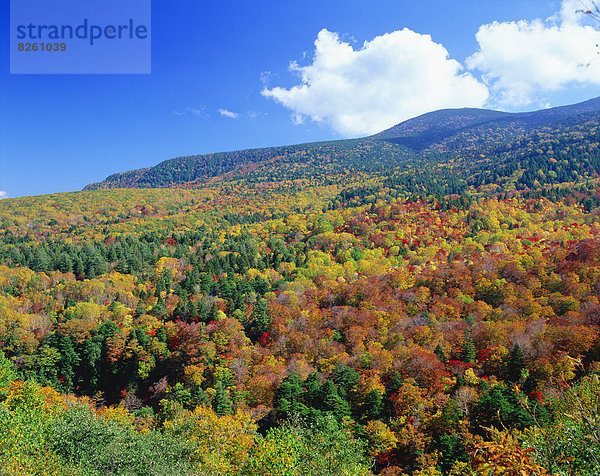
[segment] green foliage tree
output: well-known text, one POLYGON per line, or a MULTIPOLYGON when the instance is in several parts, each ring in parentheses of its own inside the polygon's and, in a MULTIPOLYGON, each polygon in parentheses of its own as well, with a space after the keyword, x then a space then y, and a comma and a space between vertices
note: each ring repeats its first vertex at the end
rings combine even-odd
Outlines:
POLYGON ((363 403, 361 407, 361 420, 363 421, 378 420, 382 418, 384 414, 385 405, 383 399, 381 395, 377 389, 373 389, 366 395, 363 403))
POLYGON ((518 343, 513 348, 509 356, 508 360, 506 364, 506 377, 508 381, 514 382, 518 382, 521 380, 523 371, 526 367, 524 359, 522 350, 518 343))
POLYGON ((216 386, 216 391, 211 404, 213 409, 218 416, 221 416, 233 413, 233 406, 228 394, 227 388, 219 381, 216 386))
POLYGON ((474 363, 477 353, 475 346, 472 339, 470 327, 465 330, 464 337, 463 346, 461 354, 461 359, 465 362, 474 363))

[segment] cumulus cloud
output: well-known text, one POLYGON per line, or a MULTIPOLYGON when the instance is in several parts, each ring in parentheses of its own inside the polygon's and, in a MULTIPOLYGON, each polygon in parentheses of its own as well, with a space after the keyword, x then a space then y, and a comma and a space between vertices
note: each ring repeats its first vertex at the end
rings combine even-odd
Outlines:
POLYGON ((8 198, 8 192, 6 191, 1 191, 0 189, 0 200, 6 198, 8 198))
POLYGON ((433 110, 450 107, 481 107, 488 98, 488 88, 467 72, 463 71, 460 63, 450 58, 447 50, 440 44, 434 42, 430 35, 422 35, 406 28, 400 31, 385 34, 365 42, 359 50, 341 40, 338 34, 324 29, 320 31, 315 42, 315 52, 311 64, 302 67, 293 61, 289 68, 300 76, 300 83, 290 88, 276 87, 263 89, 261 94, 280 103, 291 110, 292 121, 300 124, 307 118, 317 122, 329 124, 333 129, 346 136, 354 136, 379 132, 409 118, 433 110))
POLYGON ((479 50, 467 59, 466 64, 471 69, 480 71, 494 98, 494 105, 501 106, 527 105, 533 102, 543 103, 545 94, 558 91, 571 84, 592 85, 600 85, 600 58, 598 47, 600 40, 600 32, 581 10, 587 10, 592 4, 579 0, 564 0, 559 13, 545 20, 498 22, 482 25, 476 35, 479 50))
POLYGON ((234 119, 239 117, 239 113, 236 113, 223 108, 220 108, 218 112, 223 116, 234 119))

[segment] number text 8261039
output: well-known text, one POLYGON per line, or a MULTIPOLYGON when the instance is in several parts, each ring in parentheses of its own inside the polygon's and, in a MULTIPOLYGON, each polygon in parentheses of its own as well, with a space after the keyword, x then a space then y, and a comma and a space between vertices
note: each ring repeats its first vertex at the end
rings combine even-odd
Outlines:
POLYGON ((54 52, 59 52, 66 51, 67 47, 66 43, 45 43, 19 43, 17 47, 19 52, 35 52, 39 51, 54 52))

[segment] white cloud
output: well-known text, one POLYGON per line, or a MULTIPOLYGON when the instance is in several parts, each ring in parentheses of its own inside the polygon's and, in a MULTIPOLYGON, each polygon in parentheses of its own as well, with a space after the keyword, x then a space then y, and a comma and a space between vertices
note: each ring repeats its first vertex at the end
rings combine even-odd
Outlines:
POLYGON ((200 107, 202 108, 188 108, 187 111, 193 115, 197 116, 198 117, 206 119, 209 118, 209 114, 206 111, 204 107, 200 107))
POLYGON ((544 94, 558 91, 571 84, 600 85, 600 51, 597 46, 600 42, 600 31, 593 26, 593 21, 580 11, 589 9, 589 3, 578 0, 564 0, 559 13, 545 20, 506 22, 495 22, 481 26, 476 34, 479 50, 467 59, 466 63, 469 68, 481 71, 494 99, 491 103, 510 106, 544 102, 544 94))
POLYGON ((6 191, 0 191, 0 199, 8 198, 8 192, 6 191))
POLYGON ((267 70, 260 73, 260 81, 264 87, 265 86, 266 86, 269 80, 272 72, 267 70))
POLYGON ((173 109, 172 114, 176 116, 183 116, 189 114, 190 114, 203 119, 208 119, 210 116, 206 110, 207 109, 203 107, 195 108, 189 107, 182 111, 178 110, 174 110, 173 109))
POLYGON ((230 111, 226 109, 220 108, 218 112, 223 116, 234 119, 239 117, 239 113, 237 113, 230 111))
POLYGON ((462 71, 461 65, 455 60, 448 58, 448 51, 441 45, 433 41, 429 35, 422 35, 406 29, 375 37, 356 50, 348 43, 341 40, 337 34, 324 29, 320 31, 315 42, 315 51, 312 64, 303 67, 292 61, 290 69, 300 75, 301 83, 288 89, 280 87, 264 88, 262 94, 279 102, 292 111, 292 121, 300 124, 307 117, 317 122, 326 123, 344 136, 354 136, 379 132, 404 120, 429 111, 447 107, 482 106, 488 98, 488 89, 470 74, 462 71))
POLYGON ((247 112, 247 116, 251 119, 255 119, 260 117, 264 117, 268 115, 268 113, 261 111, 257 111, 251 110, 247 112))

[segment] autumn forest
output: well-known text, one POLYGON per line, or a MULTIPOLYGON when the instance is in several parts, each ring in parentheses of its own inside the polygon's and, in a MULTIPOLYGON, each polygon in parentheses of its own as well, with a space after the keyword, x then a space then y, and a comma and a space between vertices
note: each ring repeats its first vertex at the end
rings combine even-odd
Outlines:
POLYGON ((600 473, 600 98, 572 106, 518 115, 473 109, 437 111, 411 120, 369 138, 175 158, 149 168, 114 175, 79 192, 0 200, 0 466, 10 475, 420 475, 592 475, 600 473))

